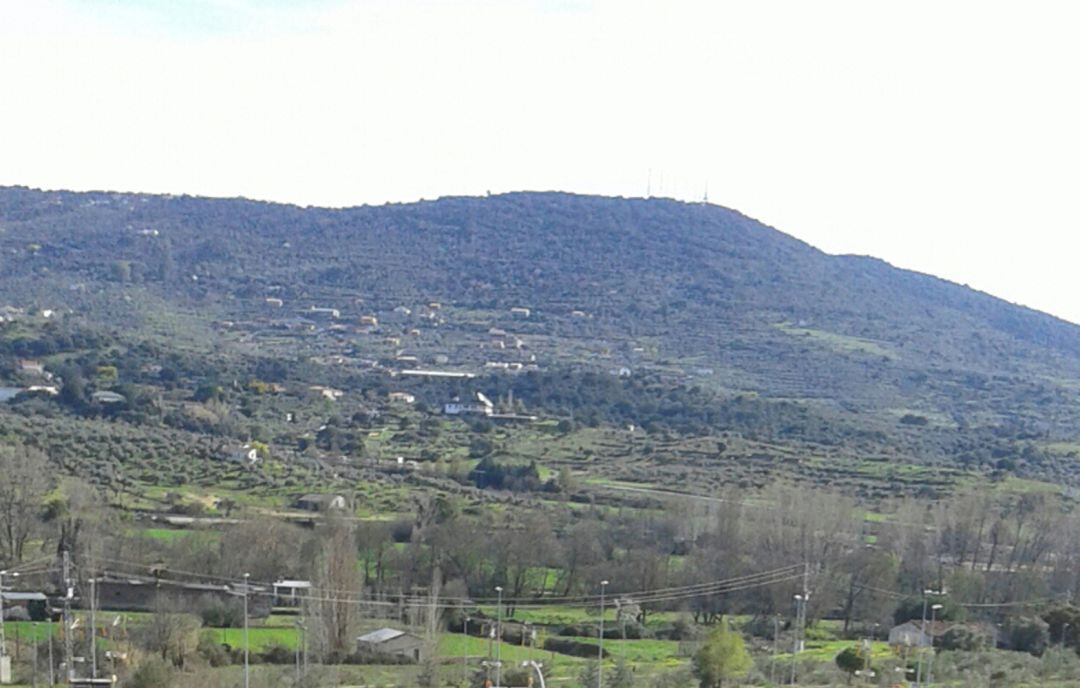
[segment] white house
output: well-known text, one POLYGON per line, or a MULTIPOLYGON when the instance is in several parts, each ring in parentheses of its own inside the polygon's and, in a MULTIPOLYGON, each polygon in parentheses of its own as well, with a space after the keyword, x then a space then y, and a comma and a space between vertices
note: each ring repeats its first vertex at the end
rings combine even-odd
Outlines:
POLYGON ((444 405, 444 413, 447 415, 476 415, 491 416, 494 412, 494 405, 486 396, 481 393, 476 393, 477 401, 463 401, 458 398, 456 398, 444 405))

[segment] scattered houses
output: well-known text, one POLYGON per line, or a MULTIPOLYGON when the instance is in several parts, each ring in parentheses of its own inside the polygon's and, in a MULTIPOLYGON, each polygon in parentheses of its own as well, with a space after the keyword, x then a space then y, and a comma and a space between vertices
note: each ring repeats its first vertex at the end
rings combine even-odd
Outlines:
POLYGON ((414 395, 407 392, 395 391, 389 393, 388 398, 391 403, 396 403, 413 404, 416 400, 414 395))
POLYGON ((368 633, 357 638, 357 652, 365 653, 376 656, 405 658, 418 663, 424 661, 425 657, 423 641, 420 637, 404 631, 387 627, 368 633))

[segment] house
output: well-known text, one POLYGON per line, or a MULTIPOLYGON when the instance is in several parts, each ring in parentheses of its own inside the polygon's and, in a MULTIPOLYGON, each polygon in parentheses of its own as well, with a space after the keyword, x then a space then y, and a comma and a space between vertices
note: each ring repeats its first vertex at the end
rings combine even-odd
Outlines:
POLYGON ((412 311, 408 307, 402 306, 398 306, 393 309, 394 313, 399 315, 406 316, 411 315, 412 311))
POLYGON ((302 599, 312 587, 311 581, 282 579, 274 582, 273 586, 275 602, 276 606, 286 606, 293 607, 300 606, 302 599))
POLYGON ((340 495, 330 494, 309 494, 299 497, 293 505, 297 508, 314 512, 321 512, 333 510, 343 510, 347 508, 347 503, 344 497, 340 495))
POLYGON ((397 657, 406 658, 417 663, 421 662, 425 659, 424 644, 420 637, 404 631, 387 627, 368 633, 357 638, 357 648, 358 652, 387 657, 397 657))
POLYGON ((243 584, 229 585, 192 583, 170 580, 166 578, 128 575, 118 576, 107 573, 95 580, 98 602, 98 609, 108 611, 153 612, 160 608, 162 601, 167 601, 181 608, 198 609, 205 606, 210 600, 231 604, 243 599, 246 592, 248 597, 249 615, 254 618, 265 618, 269 616, 273 605, 273 594, 265 588, 253 585, 248 585, 246 591, 243 584))
POLYGON ((319 394, 330 401, 335 401, 344 395, 343 391, 328 387, 319 385, 313 385, 308 389, 319 394))
POLYGON ((481 393, 477 393, 475 402, 463 401, 457 397, 444 405, 444 413, 447 415, 478 415, 489 416, 494 413, 494 406, 490 400, 481 393))
POLYGON ((283 307, 284 303, 281 298, 271 297, 265 298, 265 303, 269 306, 277 308, 283 307))
POLYGON ((415 401, 415 396, 409 393, 397 391, 399 392, 389 392, 389 400, 391 403, 398 402, 396 403, 413 404, 415 401))
POLYGON ((42 621, 47 618, 47 598, 45 594, 40 592, 22 592, 8 591, 2 593, 5 620, 19 620, 42 621))
POLYGON ((117 393, 109 391, 97 391, 92 394, 92 400, 105 405, 122 403, 126 402, 126 397, 117 393))
POLYGON ((311 306, 308 311, 313 315, 327 317, 334 319, 340 318, 340 313, 339 309, 326 307, 321 307, 311 306))
POLYGON ((369 326, 373 327, 378 326, 378 320, 376 316, 372 315, 365 315, 360 317, 360 324, 365 326, 369 326))
POLYGON ((245 444, 229 453, 229 459, 234 462, 251 466, 256 464, 261 461, 258 450, 250 444, 245 444))
POLYGON ((510 310, 511 314, 516 317, 527 318, 531 317, 531 311, 529 308, 521 307, 512 307, 510 310))
POLYGON ((23 359, 18 361, 17 366, 17 372, 27 375, 44 376, 45 372, 44 366, 40 361, 23 359))
POLYGON ((888 640, 890 646, 894 648, 928 647, 947 632, 958 625, 952 622, 941 621, 927 622, 912 620, 896 626, 890 630, 888 640))

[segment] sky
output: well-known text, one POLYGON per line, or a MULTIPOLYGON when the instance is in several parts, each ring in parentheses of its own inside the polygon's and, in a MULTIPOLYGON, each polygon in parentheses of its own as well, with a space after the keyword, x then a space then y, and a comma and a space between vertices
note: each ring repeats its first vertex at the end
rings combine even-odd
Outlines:
POLYGON ((0 183, 54 189, 135 191, 253 198, 309 205, 346 206, 520 190, 556 190, 622 196, 664 196, 730 206, 832 253, 861 253, 943 277, 1080 324, 1080 90, 1077 86, 1079 2, 757 0, 751 1, 520 0, 3 0, 0 4, 0 183))

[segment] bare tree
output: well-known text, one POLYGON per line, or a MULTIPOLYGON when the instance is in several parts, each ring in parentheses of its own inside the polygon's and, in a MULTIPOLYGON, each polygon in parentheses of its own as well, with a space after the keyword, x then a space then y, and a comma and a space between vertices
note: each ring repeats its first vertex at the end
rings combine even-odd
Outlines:
POLYGON ((319 550, 314 566, 313 587, 308 607, 313 632, 312 636, 316 649, 325 657, 350 653, 353 648, 353 635, 359 615, 361 584, 357 561, 357 548, 352 526, 344 520, 331 520, 320 533, 319 550))
POLYGON ((51 487, 49 464, 46 455, 37 448, 17 444, 0 447, 0 500, 0 541, 4 558, 17 562, 23 560, 25 547, 39 524, 43 508, 42 500, 51 487))

